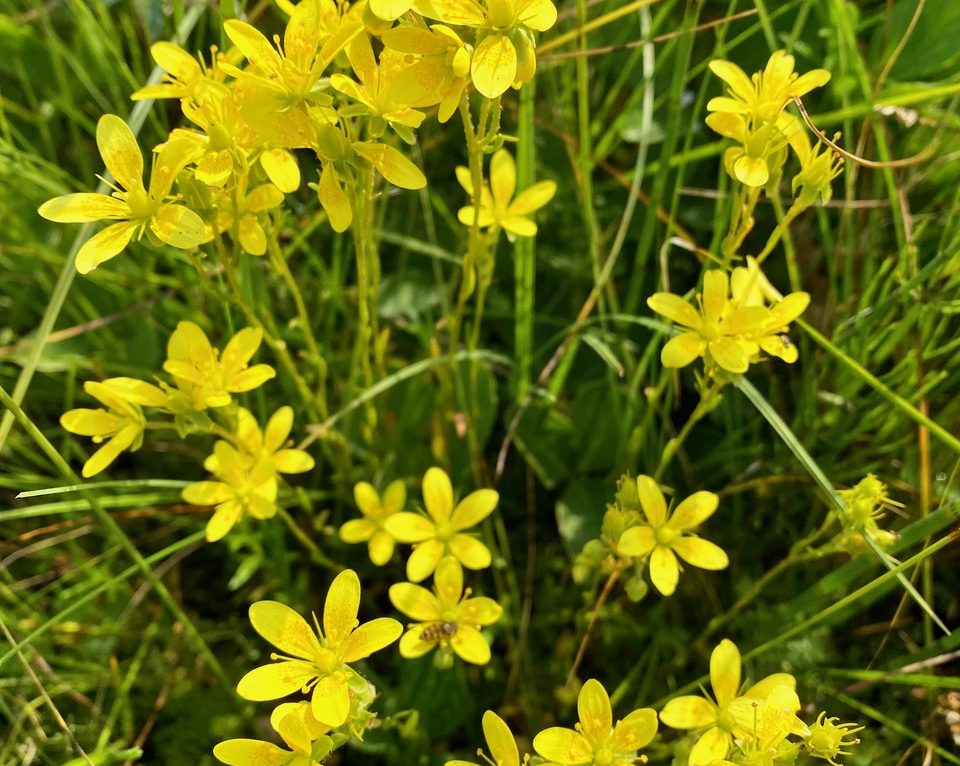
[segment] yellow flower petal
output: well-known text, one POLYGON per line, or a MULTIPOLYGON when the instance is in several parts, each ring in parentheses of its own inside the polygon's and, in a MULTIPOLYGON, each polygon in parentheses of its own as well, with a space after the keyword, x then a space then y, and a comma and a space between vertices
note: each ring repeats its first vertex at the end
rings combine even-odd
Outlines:
POLYGON ((450 640, 450 645, 454 652, 463 660, 470 663, 480 665, 488 663, 491 657, 490 647, 479 631, 473 627, 460 625, 450 640))
POLYGON ((94 193, 76 193, 58 197, 45 202, 38 210, 39 215, 48 220, 60 223, 75 223, 111 219, 125 219, 130 217, 131 213, 129 206, 126 202, 104 194, 94 193))
POLYGON ((434 584, 440 604, 450 607, 459 603, 463 593, 463 570, 458 560, 453 556, 447 556, 443 557, 438 563, 435 571, 434 584))
POLYGON ((718 570, 726 568, 730 563, 726 553, 717 545, 694 535, 690 535, 675 539, 671 545, 673 551, 689 564, 708 570, 718 570))
POLYGON ((265 254, 267 249, 267 240, 265 231, 255 216, 247 214, 243 216, 238 223, 238 238, 245 252, 257 256, 265 254))
POLYGON ((701 336, 695 332, 687 332, 672 338, 666 343, 661 351, 661 361, 664 366, 670 368, 681 368, 689 364, 696 358, 702 354, 706 345, 701 336))
POLYGON ((313 691, 311 699, 311 707, 314 717, 319 721, 333 728, 341 726, 349 717, 350 703, 348 680, 345 674, 340 671, 319 680, 313 691))
POLYGON ((217 744, 213 750, 214 756, 220 761, 231 766, 283 766, 288 763, 291 753, 271 743, 252 739, 232 739, 217 744))
POLYGON ((808 293, 804 292, 795 292, 786 296, 771 308, 772 321, 777 325, 781 326, 790 324, 798 318, 806 309, 809 305, 810 301, 810 297, 808 293))
POLYGON ((184 488, 182 496, 186 502, 196 505, 213 505, 221 503, 233 497, 233 491, 228 485, 222 482, 202 481, 193 483, 184 488))
POLYGON ((649 708, 633 710, 627 717, 617 723, 610 741, 611 748, 617 752, 629 752, 645 747, 653 739, 656 734, 658 726, 656 712, 649 708))
POLYGON ((689 762, 690 766, 704 766, 717 760, 724 759, 729 752, 732 742, 731 734, 717 727, 713 727, 705 732, 690 751, 689 762))
POLYGON ((536 183, 518 194, 510 204, 508 210, 509 214, 513 216, 523 216, 534 212, 548 203, 555 195, 557 187, 554 181, 549 180, 536 183))
POLYGON ((752 81, 740 67, 728 61, 722 60, 714 60, 709 63, 709 67, 713 73, 726 83, 737 97, 745 101, 752 101, 755 96, 755 89, 752 81))
POLYGON ((502 614, 502 607, 493 599, 486 597, 476 597, 467 599, 460 603, 457 609, 458 621, 463 623, 484 626, 496 622, 502 614))
POLYGON ((704 274, 702 297, 704 319, 709 324, 718 322, 728 302, 729 292, 729 281, 727 273, 719 269, 711 269, 704 274))
POLYGON ((365 516, 372 518, 379 518, 381 514, 381 504, 379 496, 374 487, 367 482, 359 482, 354 487, 354 499, 357 506, 365 516))
POLYGON ((723 369, 733 373, 745 373, 749 367, 749 357, 742 346, 731 338, 721 337, 708 342, 707 347, 714 361, 723 369))
POLYGON ((261 344, 263 336, 262 330, 258 328, 244 328, 234 335, 228 343, 221 356, 221 364, 230 371, 236 371, 246 366, 261 344))
POLYGON ((255 28, 249 24, 235 19, 231 19, 224 22, 224 31, 233 43, 243 54, 253 66, 267 72, 275 72, 279 70, 281 65, 281 59, 278 53, 267 38, 255 28))
POLYGON ((295 449, 289 449, 276 452, 273 457, 274 464, 278 472, 288 474, 302 473, 310 470, 315 466, 315 462, 313 458, 303 450, 295 449))
POLYGON ((519 753, 515 739, 507 724, 493 711, 488 710, 484 714, 482 720, 482 727, 493 761, 499 766, 518 766, 520 759, 519 753))
POLYGON ((512 84, 516 78, 517 66, 517 53, 511 41, 502 33, 494 33, 485 38, 477 47, 473 55, 471 66, 472 81, 479 92, 487 98, 495 98, 503 94, 512 84))
POLYGON ((427 180, 419 168, 396 149, 388 145, 374 142, 356 142, 351 145, 355 151, 369 161, 387 181, 401 188, 413 190, 424 188, 427 180))
POLYGON ((698 491, 683 500, 674 511, 670 518, 669 524, 674 529, 683 531, 695 527, 711 516, 718 508, 719 498, 715 493, 704 491, 698 491))
POLYGON ((432 650, 436 645, 435 641, 428 642, 421 640, 421 635, 424 625, 417 625, 406 632, 401 638, 399 645, 399 651, 402 657, 409 659, 420 657, 432 650))
POLYGON ((682 298, 671 293, 659 292, 647 298, 647 304, 653 311, 666 317, 677 324, 694 329, 699 329, 702 324, 700 315, 692 305, 682 298))
POLYGON ((422 581, 432 574, 444 553, 445 545, 435 540, 428 540, 416 546, 408 560, 406 570, 408 579, 414 583, 422 581))
POLYGON ((60 421, 61 425, 68 431, 75 434, 85 436, 100 436, 114 433, 123 427, 125 420, 102 409, 95 410, 84 408, 69 411, 61 416, 60 421))
POLYGON ((667 702, 660 714, 660 718, 664 724, 675 729, 695 729, 705 727, 715 723, 717 715, 716 707, 709 701, 700 696, 681 696, 667 702))
POLYGON ((647 475, 638 475, 636 483, 641 508, 652 526, 661 526, 667 520, 667 506, 663 495, 656 481, 647 475))
POLYGON ((747 186, 756 188, 765 186, 769 179, 769 167, 764 157, 753 157, 745 154, 734 162, 733 168, 735 177, 742 183, 747 186))
POLYGON ((126 247, 139 225, 138 222, 124 222, 111 225, 96 234, 81 247, 77 254, 75 263, 78 273, 87 274, 102 263, 116 256, 126 247))
POLYGON ((624 532, 617 545, 620 552, 625 555, 637 557, 648 555, 656 545, 655 535, 652 527, 644 525, 642 526, 632 527, 624 532))
POLYGON ((270 451, 277 451, 286 441, 292 429, 293 421, 293 409, 288 406, 282 406, 275 411, 268 421, 263 438, 264 447, 270 451))
POLYGON ((710 661, 710 676, 711 684, 717 704, 723 708, 736 697, 741 681, 741 660, 740 653, 736 645, 728 639, 724 639, 712 651, 710 661))
POLYGON ((321 648, 319 641, 312 628, 300 614, 280 602, 265 600, 253 603, 249 609, 249 617, 252 625, 259 635, 284 653, 307 660, 312 660, 321 648))
POLYGON ((534 748, 539 755, 549 761, 564 765, 579 764, 589 764, 593 759, 593 748, 583 735, 573 730, 561 727, 550 727, 536 735, 533 742, 534 748))
POLYGON ((518 21, 531 29, 538 31, 546 31, 554 25, 557 19, 557 10, 551 0, 527 0, 515 4, 519 7, 518 21))
POLYGON ((177 44, 165 41, 152 44, 150 49, 152 57, 157 64, 176 79, 182 82, 189 82, 202 76, 203 72, 197 60, 177 44))
POLYGON ((401 511, 406 502, 406 486, 402 480, 395 480, 388 485, 384 493, 382 501, 382 507, 384 511, 391 514, 401 511))
POLYGON ((468 569, 479 570, 489 567, 492 561, 492 555, 486 545, 476 538, 465 534, 457 534, 448 543, 450 552, 468 569))
POLYGON ((239 503, 233 500, 229 500, 218 506, 212 517, 208 522, 205 529, 205 534, 207 542, 215 542, 223 538, 236 523, 240 519, 242 512, 242 508, 239 503))
POLYGON ((448 475, 441 468, 432 467, 425 473, 422 484, 422 489, 425 507, 429 515, 437 522, 443 522, 450 519, 454 506, 453 489, 448 475))
POLYGON ((260 156, 260 163, 273 185, 283 193, 293 193, 300 187, 301 179, 299 167, 292 153, 282 148, 277 148, 264 151, 260 156))
POLYGON ((495 508, 499 499, 498 493, 490 489, 481 489, 470 494, 457 505, 450 519, 451 525, 458 530, 463 530, 471 528, 487 517, 495 508))
POLYGON ((377 526, 370 520, 366 518, 349 520, 341 526, 339 533, 340 539, 344 542, 353 544, 369 541, 377 531, 377 526))
POLYGON ((413 3, 413 0, 369 0, 368 4, 371 11, 379 18, 390 21, 397 19, 409 10, 413 3))
POLYGON ((649 569, 652 583, 662 595, 669 596, 674 593, 679 577, 679 566, 674 553, 668 548, 659 546, 654 548, 651 555, 649 569))
POLYGON ((338 233, 346 231, 352 223, 352 209, 348 199, 340 184, 339 179, 332 163, 328 162, 323 165, 318 188, 318 194, 319 200, 330 221, 331 228, 338 233))
POLYGON ((150 223, 150 229, 162 242, 179 249, 193 249, 203 242, 206 236, 205 224, 198 214, 182 205, 166 204, 159 208, 150 223))
POLYGON ((582 733, 591 741, 601 741, 608 737, 613 726, 612 710, 608 694, 600 682, 594 679, 589 679, 581 688, 578 698, 578 714, 582 729, 582 733))
POLYGON ((301 689, 312 679, 316 677, 316 672, 311 664, 297 661, 281 661, 255 668, 242 677, 237 687, 237 692, 241 697, 250 701, 264 701, 278 699, 301 689))
POLYGON ((392 557, 395 545, 394 540, 390 534, 382 530, 380 530, 371 537, 368 544, 368 553, 371 560, 376 566, 382 566, 389 562, 392 557))
POLYGON ((341 655, 344 662, 351 663, 365 658, 375 652, 384 648, 398 639, 403 631, 403 626, 396 620, 384 617, 372 620, 357 627, 348 637, 341 648, 341 655))
POLYGON ((99 150, 108 171, 125 190, 129 191, 143 188, 143 157, 135 137, 126 123, 116 115, 106 114, 101 117, 97 124, 96 139, 99 150))
MULTIPOLYGON (((276 376, 276 372, 270 365, 264 364, 258 364, 231 376, 228 389, 231 392, 240 393, 252 390, 258 387, 268 380, 272 379, 276 376)), ((223 405, 210 403, 209 406, 221 406, 223 405)), ((229 400, 222 403, 225 404, 229 403, 229 400)))
POLYGON ((105 443, 87 460, 82 469, 81 474, 84 478, 89 478, 99 473, 105 469, 126 449, 135 441, 141 432, 141 427, 135 423, 125 427, 105 443))
POLYGON ((778 686, 786 686, 791 689, 796 690, 796 681, 795 677, 787 673, 774 673, 762 679, 747 690, 743 696, 758 699, 766 699, 769 694, 778 686))
POLYGON ((389 590, 389 599, 396 609, 412 619, 422 622, 442 620, 442 609, 436 597, 428 590, 420 586, 409 583, 398 583, 391 586, 389 590))
POLYGON ((509 151, 505 149, 499 149, 493 155, 490 165, 490 186, 495 206, 499 209, 505 210, 513 197, 516 186, 516 168, 514 160, 509 151))
POLYGON ((527 218, 520 216, 509 216, 500 220, 500 224, 504 230, 516 236, 527 237, 532 237, 537 234, 538 228, 534 222, 527 218))
MULTIPOLYGON (((360 599, 360 581, 354 570, 346 569, 338 574, 331 584, 326 597, 323 616, 324 633, 330 647, 336 650, 356 626, 360 599)), ((320 718, 335 727, 343 721, 337 723, 320 718)))
POLYGON ((384 522, 384 528, 398 541, 404 543, 417 543, 434 537, 436 533, 436 527, 431 520, 419 514, 407 512, 402 512, 391 515, 384 522))
POLYGON ((273 183, 264 183, 252 190, 247 197, 247 208, 252 212, 258 213, 275 208, 282 204, 284 198, 282 189, 273 183))

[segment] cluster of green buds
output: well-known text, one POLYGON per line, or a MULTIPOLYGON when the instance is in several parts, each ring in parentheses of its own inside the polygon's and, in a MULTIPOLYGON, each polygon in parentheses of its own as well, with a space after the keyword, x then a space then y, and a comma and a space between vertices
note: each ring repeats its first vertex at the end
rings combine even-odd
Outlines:
POLYGON ((881 529, 879 523, 888 507, 903 507, 887 496, 887 486, 871 473, 850 489, 842 490, 838 493, 843 502, 843 509, 837 512, 837 517, 843 528, 834 541, 835 546, 854 555, 865 551, 869 546, 869 540, 884 550, 897 540, 896 532, 881 529))

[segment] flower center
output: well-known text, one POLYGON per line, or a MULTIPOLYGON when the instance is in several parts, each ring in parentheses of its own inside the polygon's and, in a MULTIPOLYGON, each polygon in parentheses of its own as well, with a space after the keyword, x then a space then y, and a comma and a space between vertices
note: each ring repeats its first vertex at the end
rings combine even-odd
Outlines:
POLYGON ((668 526, 664 525, 659 527, 654 528, 654 536, 657 543, 662 546, 669 547, 676 539, 680 535, 677 531, 668 526))

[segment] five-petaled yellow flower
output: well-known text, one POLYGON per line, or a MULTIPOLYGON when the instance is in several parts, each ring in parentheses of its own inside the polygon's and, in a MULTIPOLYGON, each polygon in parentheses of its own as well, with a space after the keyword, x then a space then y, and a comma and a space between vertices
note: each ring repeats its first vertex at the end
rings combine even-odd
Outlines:
POLYGON ((495 490, 481 489, 473 492, 454 506, 454 493, 449 477, 442 469, 434 467, 427 471, 422 482, 424 504, 428 515, 405 512, 392 515, 385 521, 385 528, 398 542, 417 543, 407 563, 407 578, 413 582, 419 582, 427 578, 435 569, 442 557, 450 553, 465 567, 476 570, 488 567, 493 559, 488 547, 475 537, 464 533, 485 518, 494 510, 499 498, 495 490))
POLYGON ((669 701, 659 715, 663 723, 675 729, 705 729, 694 745, 689 756, 689 766, 701 766, 715 760, 726 758, 732 746, 734 737, 739 736, 737 720, 733 713, 744 703, 733 704, 735 700, 746 699, 752 701, 764 701, 774 688, 784 686, 794 690, 796 683, 794 677, 785 673, 777 673, 770 675, 740 694, 741 680, 741 656, 734 642, 724 639, 712 651, 710 661, 710 676, 714 699, 691 695, 678 697, 669 701))
POLYGON ((111 195, 96 193, 75 193, 51 199, 39 208, 39 214, 49 220, 62 223, 74 223, 107 220, 117 221, 96 234, 81 247, 76 256, 76 269, 85 274, 120 253, 135 235, 139 240, 147 229, 164 243, 180 249, 193 249, 205 239, 205 226, 199 215, 181 204, 166 201, 176 176, 194 157, 195 149, 189 142, 172 140, 165 143, 155 156, 149 188, 145 189, 143 183, 143 157, 132 131, 120 117, 108 114, 99 119, 96 131, 97 144, 107 169, 117 183, 111 195))
POLYGON ((403 629, 399 622, 391 618, 378 618, 358 626, 357 616, 360 600, 360 582, 354 570, 343 570, 332 582, 325 601, 323 616, 323 629, 319 636, 298 613, 276 601, 259 601, 250 606, 250 619, 255 630, 283 653, 270 655, 278 661, 253 669, 240 680, 237 690, 240 696, 251 701, 262 701, 278 699, 298 691, 310 694, 311 710, 316 720, 332 728, 339 727, 347 721, 351 710, 351 679, 357 674, 348 664, 365 658, 389 645, 399 637, 403 629))
POLYGON ((101 382, 89 381, 84 384, 84 391, 107 407, 98 409, 80 408, 71 410, 61 415, 60 423, 70 433, 92 437, 94 444, 103 444, 86 462, 82 470, 82 477, 89 478, 104 470, 125 450, 135 451, 141 446, 146 421, 140 406, 164 407, 168 397, 161 389, 145 382, 129 378, 113 378, 101 382))
POLYGON ((217 506, 206 527, 206 539, 210 542, 221 540, 246 513, 259 520, 271 518, 277 514, 276 500, 278 491, 277 472, 269 462, 261 461, 251 464, 250 458, 226 442, 217 441, 213 453, 203 464, 220 481, 202 481, 193 483, 184 488, 182 496, 186 502, 196 505, 212 505, 217 506))
POLYGON ((406 490, 403 482, 397 479, 388 486, 382 498, 377 493, 373 486, 366 482, 361 482, 355 485, 354 490, 355 501, 364 518, 349 520, 341 526, 339 533, 341 540, 348 543, 368 542, 369 557, 375 565, 382 566, 388 562, 393 554, 395 539, 385 528, 385 521, 393 515, 402 511, 406 501, 406 490))
POLYGON ((465 594, 463 584, 463 571, 458 561, 450 555, 442 559, 437 566, 434 579, 435 595, 423 587, 410 583, 393 584, 389 591, 391 601, 397 609, 419 623, 410 626, 401 639, 399 647, 402 656, 408 658, 420 657, 438 646, 443 649, 450 648, 464 661, 481 665, 490 661, 490 649, 479 628, 497 622, 503 610, 493 599, 485 597, 470 597, 469 588, 465 594))
POLYGON ((477 202, 470 172, 467 167, 459 166, 456 170, 457 180, 473 200, 474 205, 462 207, 457 214, 460 222, 467 226, 472 226, 476 216, 478 226, 482 228, 494 227, 503 228, 511 239, 515 236, 531 237, 537 234, 537 225, 528 216, 548 203, 556 192, 556 182, 548 180, 536 183, 514 197, 516 186, 516 167, 512 155, 505 149, 500 149, 493 155, 490 166, 490 186, 484 183, 481 189, 478 213, 474 206, 477 202))
POLYGON ((649 569, 652 583, 666 597, 675 591, 680 571, 677 556, 693 566, 711 570, 724 569, 728 564, 728 557, 721 548, 689 532, 716 512, 719 500, 716 494, 701 490, 682 501, 671 515, 658 485, 650 476, 639 475, 636 482, 641 507, 648 523, 627 529, 620 538, 617 546, 620 552, 629 556, 650 556, 649 569))
POLYGON ((562 727, 551 727, 536 735, 532 744, 537 753, 552 764, 567 766, 631 766, 638 762, 638 752, 654 738, 658 727, 656 711, 648 708, 634 710, 625 718, 614 723, 610 699, 602 684, 593 678, 583 685, 578 698, 579 723, 576 730, 562 727))
POLYGON ((763 72, 759 72, 750 77, 736 64, 723 60, 710 61, 710 70, 729 86, 729 96, 712 98, 706 106, 710 112, 726 112, 746 115, 751 121, 774 123, 788 102, 794 97, 799 97, 829 81, 830 73, 824 69, 816 69, 799 76, 794 70, 795 58, 780 49, 772 54, 763 72))
POLYGON ((684 367, 701 355, 709 366, 716 365, 727 372, 740 374, 747 371, 751 362, 762 351, 791 363, 797 360, 797 351, 787 335, 790 323, 797 319, 809 304, 809 295, 804 292, 791 293, 771 307, 760 305, 743 305, 729 294, 730 282, 726 271, 714 269, 705 273, 699 311, 680 296, 669 293, 657 293, 647 299, 648 307, 680 325, 686 330, 666 343, 661 352, 661 360, 665 367, 684 367))
POLYGON ((224 407, 232 401, 231 394, 253 390, 275 376, 275 370, 268 364, 247 365, 262 342, 263 332, 258 328, 246 328, 240 331, 229 341, 222 354, 214 348, 201 328, 193 322, 181 321, 168 341, 167 358, 163 366, 164 370, 173 376, 182 397, 172 394, 172 401, 185 400, 180 403, 199 412, 209 407, 224 407))
MULTIPOLYGON (((482 717, 482 727, 491 757, 488 762, 500 766, 520 766, 520 755, 514 736, 505 722, 494 711, 487 710, 482 717)), ((447 762, 445 766, 478 766, 473 761, 453 760, 447 762)), ((481 753, 477 753, 486 759, 481 753)))
MULTIPOLYGON (((234 433, 236 445, 250 466, 262 463, 276 473, 287 474, 303 473, 312 469, 315 463, 312 457, 305 451, 288 446, 288 439, 293 423, 293 411, 291 407, 285 406, 278 409, 270 418, 263 431, 250 411, 242 407, 238 409, 236 429, 234 433)), ((218 465, 215 453, 206 459, 204 467, 216 474, 218 465)))

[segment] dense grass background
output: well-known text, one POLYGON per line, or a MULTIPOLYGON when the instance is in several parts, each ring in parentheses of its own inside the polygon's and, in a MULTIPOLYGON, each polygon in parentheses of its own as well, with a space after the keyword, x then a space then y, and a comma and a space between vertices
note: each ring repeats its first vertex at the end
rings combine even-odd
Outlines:
MULTIPOLYGON (((836 487, 875 472, 906 507, 890 524, 904 533, 895 555, 904 560, 956 527, 960 373, 960 119, 960 4, 952 0, 655 2, 577 40, 578 19, 595 19, 625 4, 620 0, 561 0, 559 24, 543 37, 536 87, 505 99, 504 129, 519 137, 521 180, 552 178, 560 185, 535 243, 503 243, 478 343, 484 358, 456 377, 442 361, 465 235, 454 214, 465 201, 452 171, 465 160, 459 125, 426 125, 414 155, 431 182, 426 192, 392 194, 378 227, 383 268, 379 319, 389 333, 385 383, 365 385, 355 350, 357 303, 352 246, 323 224, 308 188, 290 198, 283 220, 285 251, 329 367, 327 422, 312 450, 319 464, 284 500, 295 524, 323 553, 313 556, 279 518, 208 546, 197 537, 206 519, 178 501, 183 481, 200 479, 209 444, 159 435, 97 479, 89 491, 145 557, 181 608, 177 617, 103 522, 22 427, 5 415, 0 435, 0 764, 63 764, 76 757, 75 742, 109 764, 109 753, 142 744, 144 762, 164 766, 212 763, 211 746, 222 738, 265 734, 264 709, 236 698, 232 685, 267 652, 245 618, 251 600, 274 598, 306 610, 319 608, 334 567, 357 568, 366 592, 361 617, 392 613, 385 589, 404 575, 400 558, 381 571, 335 536, 338 525, 354 515, 352 483, 405 478, 414 499, 424 469, 442 463, 461 491, 492 484, 501 492, 500 511, 485 533, 499 546, 494 568, 480 582, 505 605, 489 667, 444 671, 385 652, 365 669, 380 692, 381 727, 336 763, 432 764, 475 750, 482 710, 494 706, 522 733, 571 720, 572 692, 562 687, 595 596, 571 581, 573 555, 594 534, 622 472, 651 472, 696 401, 691 372, 662 371, 658 354, 663 342, 644 300, 667 281, 676 293, 691 288, 722 234, 728 181, 721 171, 722 142, 703 125, 706 101, 722 89, 705 64, 722 56, 753 72, 780 46, 796 54, 800 71, 824 65, 835 76, 805 101, 817 124, 859 155, 883 161, 929 151, 921 163, 879 170, 847 163, 830 204, 802 216, 767 269, 776 284, 810 291, 809 323, 829 340, 825 346, 799 330, 800 363, 757 365, 748 375, 836 487), (883 392, 894 393, 941 426, 943 435, 919 424, 883 392), (468 440, 457 429, 465 410, 473 425, 468 440), (54 487, 60 490, 23 499, 17 493, 54 487), (510 435, 502 473, 496 458, 510 435), (196 647, 200 635, 217 665, 196 647)), ((221 16, 242 12, 238 2, 213 3, 199 12, 180 0, 0 0, 0 383, 69 463, 78 469, 89 448, 58 427, 59 414, 86 401, 81 382, 116 374, 150 378, 160 369, 167 337, 180 319, 197 320, 221 345, 245 318, 213 299, 182 255, 142 243, 88 277, 75 277, 66 261, 79 227, 48 225, 35 212, 51 196, 93 188, 101 169, 92 134, 101 113, 131 114, 129 94, 151 76, 149 44, 189 26, 188 50, 221 43, 221 16)), ((805 703, 869 725, 851 764, 960 763, 960 748, 943 715, 948 691, 960 688, 957 633, 945 637, 876 560, 837 555, 789 569, 719 633, 759 653, 748 662, 753 678, 780 668, 796 673, 805 703)), ((637 605, 615 596, 605 607, 579 675, 603 680, 623 710, 657 703, 705 673, 710 642, 695 643, 705 628, 824 519, 829 504, 808 473, 747 399, 731 387, 718 408, 695 429, 664 478, 682 496, 701 488, 722 494, 708 536, 731 553, 731 568, 720 575, 689 569, 671 600, 652 594, 637 605)), ((250 307, 312 375, 294 305, 285 283, 259 261, 251 263, 250 307)), ((957 548, 948 547, 907 574, 947 626, 959 623, 957 548)), ((246 402, 261 415, 286 402, 298 408, 298 428, 315 421, 284 371, 246 402)), ((177 106, 159 102, 142 113, 141 144, 151 146, 177 123, 177 106)), ((746 252, 759 250, 779 211, 765 201, 746 252)), ((267 30, 282 23, 270 3, 247 6, 267 30)), ((663 740, 649 751, 653 762, 670 762, 663 740)))

